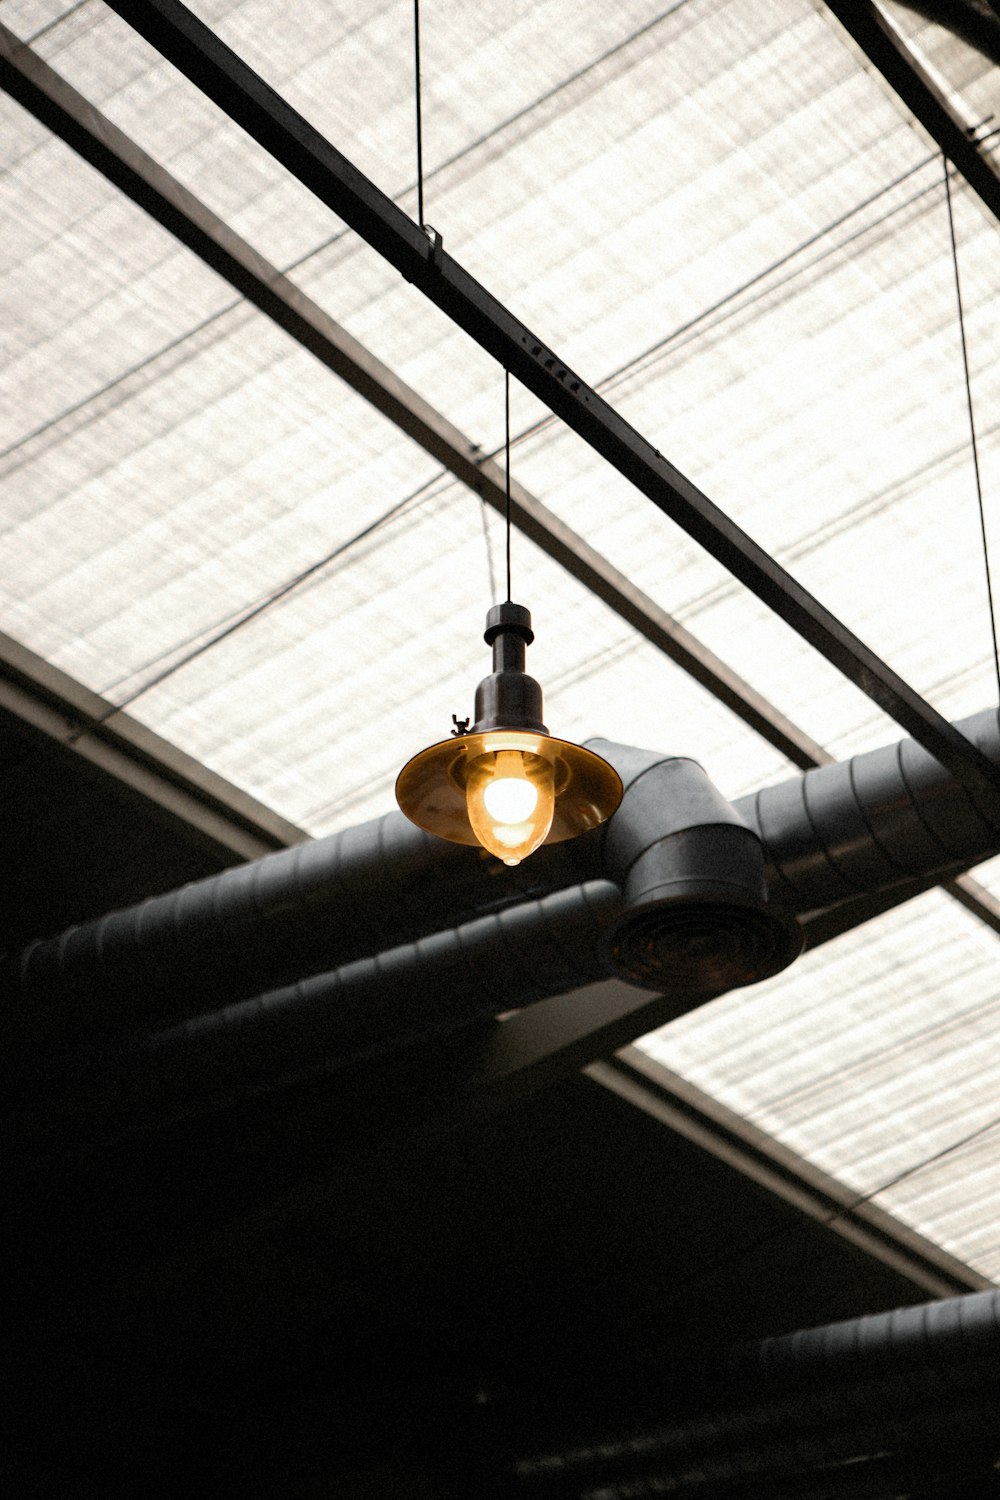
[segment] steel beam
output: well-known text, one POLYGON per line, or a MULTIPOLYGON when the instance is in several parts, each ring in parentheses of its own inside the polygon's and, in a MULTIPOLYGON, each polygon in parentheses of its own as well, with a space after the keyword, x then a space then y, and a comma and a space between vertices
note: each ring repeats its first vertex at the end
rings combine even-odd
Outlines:
MULTIPOLYGON (((505 475, 471 441, 141 149, 7 29, 0 24, 0 86, 303 347, 501 514, 505 508, 505 475)), ((511 516, 516 527, 658 649, 673 660, 801 770, 829 760, 822 748, 516 481, 511 482, 511 516)))
POLYGON ((278 161, 540 399, 572 429, 947 768, 969 792, 994 802, 1000 790, 1000 772, 970 743, 633 428, 529 329, 444 251, 438 233, 416 224, 177 0, 107 0, 118 13, 278 161))
MULTIPOLYGON (((620 1063, 602 1061, 686 1007, 611 979, 530 1006, 501 1021, 476 1024, 451 1037, 438 1037, 378 1070, 314 1077, 259 1096, 220 1115, 193 1114, 171 1128, 162 1149, 193 1160, 200 1152, 217 1161, 219 1148, 210 1146, 216 1129, 228 1161, 234 1140, 241 1140, 251 1173, 260 1153, 289 1152, 291 1171, 269 1174, 262 1198, 206 1230, 197 1225, 158 1268, 137 1266, 119 1286, 141 1298, 153 1288, 188 1279, 192 1263, 243 1255, 246 1244, 323 1205, 341 1203, 345 1181, 377 1180, 387 1160, 431 1150, 445 1137, 465 1135, 480 1122, 503 1116, 525 1099, 586 1068, 593 1081, 612 1088, 658 1120, 744 1172, 777 1195, 928 1290, 945 1295, 981 1285, 972 1273, 875 1209, 843 1212, 846 1189, 833 1185, 825 1193, 802 1163, 797 1174, 778 1146, 706 1097, 696 1113, 693 1091, 656 1089, 654 1081, 659 1066, 628 1049, 620 1063), (640 1079, 650 1085, 640 1098, 640 1079)), ((46 1161, 19 1158, 22 1170, 44 1170, 46 1161)))
MULTIPOLYGON (((74 753, 196 830, 218 847, 245 860, 255 858, 304 840, 308 835, 160 737, 12 639, 0 633, 0 709, 27 726, 38 744, 74 753)), ((18 796, 18 767, 8 771, 4 788, 6 797, 18 796)))
POLYGON ((968 185, 996 218, 1000 219, 1000 175, 991 158, 980 151, 971 134, 971 123, 964 122, 947 99, 910 51, 888 17, 870 0, 824 0, 827 9, 834 15, 872 64, 951 161, 968 185))
MULTIPOLYGON (((984 0, 901 0, 906 9, 917 12, 922 17, 949 31, 994 64, 1000 65, 1000 27, 995 19, 982 8, 984 0)), ((997 17, 1000 17, 1000 5, 997 0, 985 0, 991 5, 997 17)))

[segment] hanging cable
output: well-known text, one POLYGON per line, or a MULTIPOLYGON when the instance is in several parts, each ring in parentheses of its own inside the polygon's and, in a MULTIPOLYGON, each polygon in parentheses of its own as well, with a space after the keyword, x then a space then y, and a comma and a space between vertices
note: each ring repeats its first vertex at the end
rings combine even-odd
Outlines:
POLYGON ((511 510, 510 465, 511 429, 510 410, 510 377, 509 370, 505 369, 505 509, 507 602, 511 602, 511 510))
POLYGON ((484 497, 480 494, 480 505, 486 552, 490 598, 495 601, 498 593, 492 539, 489 527, 488 508, 484 497))
POLYGON ((996 616, 992 583, 984 505, 965 325, 951 187, 949 163, 946 155, 942 153, 943 170, 953 272, 956 296, 972 457, 974 471, 988 600, 998 698, 1000 704, 1000 651, 998 647, 996 616))
MULTIPOLYGON (((54 747, 72 745, 89 733, 101 728, 119 713, 213 648, 236 633, 328 568, 334 562, 388 524, 418 501, 427 496, 446 475, 446 471, 439 470, 433 476, 319 559, 267 593, 247 608, 224 620, 205 639, 198 635, 190 638, 194 644, 182 656, 166 665, 98 715, 88 716, 66 736, 54 742, 54 747)), ((163 654, 146 665, 151 666, 173 652, 163 654)), ((36 755, 47 753, 39 750, 36 755)))
POLYGON ((417 183, 418 205, 418 222, 423 228, 424 222, 424 189, 421 75, 420 34, 420 7, 419 0, 414 0, 413 10, 414 18, 414 60, 415 82, 416 132, 417 183))

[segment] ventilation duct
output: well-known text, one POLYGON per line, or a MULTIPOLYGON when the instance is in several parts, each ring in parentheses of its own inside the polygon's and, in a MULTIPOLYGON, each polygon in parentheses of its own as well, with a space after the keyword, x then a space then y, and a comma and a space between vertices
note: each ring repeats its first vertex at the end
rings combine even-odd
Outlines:
MULTIPOLYGON (((56 938, 33 943, 20 954, 0 960, 1 1032, 8 1041, 87 1036, 96 1030, 147 1029, 283 985, 464 921, 526 894, 521 881, 498 884, 499 865, 474 851, 435 839, 395 812, 338 834, 297 845, 71 929, 56 938)), ((581 878, 570 871, 552 889, 575 883, 581 878)))
MULTIPOLYGON (((601 743, 601 753, 619 769, 626 791, 616 817, 583 838, 537 851, 525 877, 475 850, 447 844, 415 829, 399 814, 264 858, 37 943, 4 964, 0 985, 7 1006, 2 1025, 8 1042, 66 1042, 101 1031, 145 1030, 312 976, 348 961, 473 920, 487 911, 584 882, 611 880, 624 895, 623 917, 608 945, 619 974, 654 989, 669 983, 703 999, 777 971, 798 954, 802 938, 795 923, 767 908, 762 845, 693 761, 601 743)), ((587 982, 586 964, 563 988, 587 982)))
POLYGON ((768 906, 761 842, 695 761, 678 757, 668 759, 598 740, 592 746, 618 770, 628 790, 621 807, 601 832, 600 869, 623 891, 624 912, 611 941, 617 973, 638 985, 707 998, 770 976, 790 964, 802 949, 802 934, 795 921, 768 906))
POLYGON ((469 1023, 611 975, 610 935, 623 907, 620 893, 610 882, 593 882, 514 907, 353 962, 338 969, 193 1018, 152 1036, 106 1039, 42 1062, 32 1050, 6 1057, 2 1065, 3 1137, 34 1148, 71 1139, 75 1144, 104 1142, 197 1110, 207 1110, 309 1077, 332 1076, 342 1067, 398 1052, 409 1044, 453 1032, 469 1023))
MULTIPOLYGON (((991 856, 1000 849, 1000 795, 988 801, 973 798, 917 743, 910 739, 816 769, 736 802, 736 811, 762 839, 772 897, 789 910, 799 914, 824 909, 857 894, 882 889, 913 879, 949 875, 991 856)), ((988 710, 958 722, 955 727, 995 765, 1000 765, 1000 734, 997 710, 988 710)))
POLYGON ((970 1485, 993 1483, 1000 1444, 995 1414, 1000 1385, 1000 1291, 986 1291, 769 1339, 727 1357, 666 1374, 654 1397, 639 1398, 671 1415, 614 1432, 596 1432, 516 1458, 510 1469, 525 1496, 613 1500, 669 1494, 714 1500, 765 1495, 899 1497, 908 1493, 923 1494, 937 1464, 955 1474, 956 1455, 965 1452, 970 1485))
MULTIPOLYGON (((800 933, 789 915, 828 907, 858 893, 955 872, 1000 850, 1000 801, 975 802, 943 768, 911 741, 812 771, 731 806, 694 762, 601 742, 598 748, 622 774, 626 796, 610 823, 571 843, 540 849, 528 865, 511 872, 476 851, 432 839, 397 814, 248 864, 32 945, 0 970, 7 1042, 63 1042, 103 1031, 143 1032, 276 988, 548 893, 598 880, 611 880, 622 894, 622 910, 608 941, 617 972, 637 983, 705 998, 778 972, 799 952, 800 933)), ((991 710, 957 725, 992 761, 1000 764, 997 714, 991 710)), ((569 891, 563 921, 592 920, 584 898, 569 891)), ((562 985, 571 988, 591 977, 585 961, 562 985)), ((497 1008, 511 1004, 503 985, 497 1008)))

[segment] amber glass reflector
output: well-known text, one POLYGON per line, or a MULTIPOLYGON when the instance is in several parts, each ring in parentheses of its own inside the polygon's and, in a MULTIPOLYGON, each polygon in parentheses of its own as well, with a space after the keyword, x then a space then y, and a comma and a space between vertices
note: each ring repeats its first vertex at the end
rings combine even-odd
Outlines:
POLYGON ((540 845, 575 837, 609 818, 622 800, 622 784, 615 770, 599 756, 575 744, 533 732, 500 729, 457 736, 431 746, 412 758, 398 775, 395 797, 404 813, 420 827, 450 841, 469 845, 480 844, 508 864, 518 863, 540 845))

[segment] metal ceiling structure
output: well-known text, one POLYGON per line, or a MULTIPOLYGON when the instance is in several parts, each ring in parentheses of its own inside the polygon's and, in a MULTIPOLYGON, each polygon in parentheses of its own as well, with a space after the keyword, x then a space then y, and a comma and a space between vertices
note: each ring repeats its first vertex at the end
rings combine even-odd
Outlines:
MULTIPOLYGON (((951 162, 987 508, 1000 483, 997 223, 993 62, 932 7, 763 0, 753 5, 521 6, 496 17, 424 10, 431 231, 417 223, 405 145, 413 132, 410 7, 305 6, 293 20, 265 0, 7 0, 0 15, 6 323, 12 335, 5 396, 2 710, 31 731, 23 778, 71 753, 184 824, 224 864, 346 826, 386 805, 394 769, 475 672, 477 627, 497 530, 469 499, 503 513, 495 361, 521 382, 512 515, 523 539, 516 591, 547 600, 545 676, 570 734, 612 733, 699 755, 733 799, 908 732, 990 808, 1000 773, 950 722, 995 697, 943 206, 945 158, 951 162)), ((809 953, 785 974, 675 1019, 614 1060, 593 1062, 674 1013, 614 982, 532 1005, 457 1064, 470 1092, 454 1099, 455 1057, 418 1056, 404 1076, 400 1117, 428 1138, 467 1127, 574 1062, 606 1091, 701 1145, 936 1296, 1000 1275, 995 962, 1000 879, 991 863, 934 893, 918 880, 813 915, 809 953)), ((372 1118, 400 1107, 391 1082, 372 1118)), ((297 1213, 318 1193, 305 1177, 297 1213)))
POLYGON ((949 724, 724 514, 553 352, 443 250, 439 233, 414 223, 301 118, 278 101, 270 90, 181 5, 171 2, 115 0, 113 7, 308 188, 441 309, 683 529, 962 780, 972 792, 987 795, 1000 791, 1000 775, 949 724))

